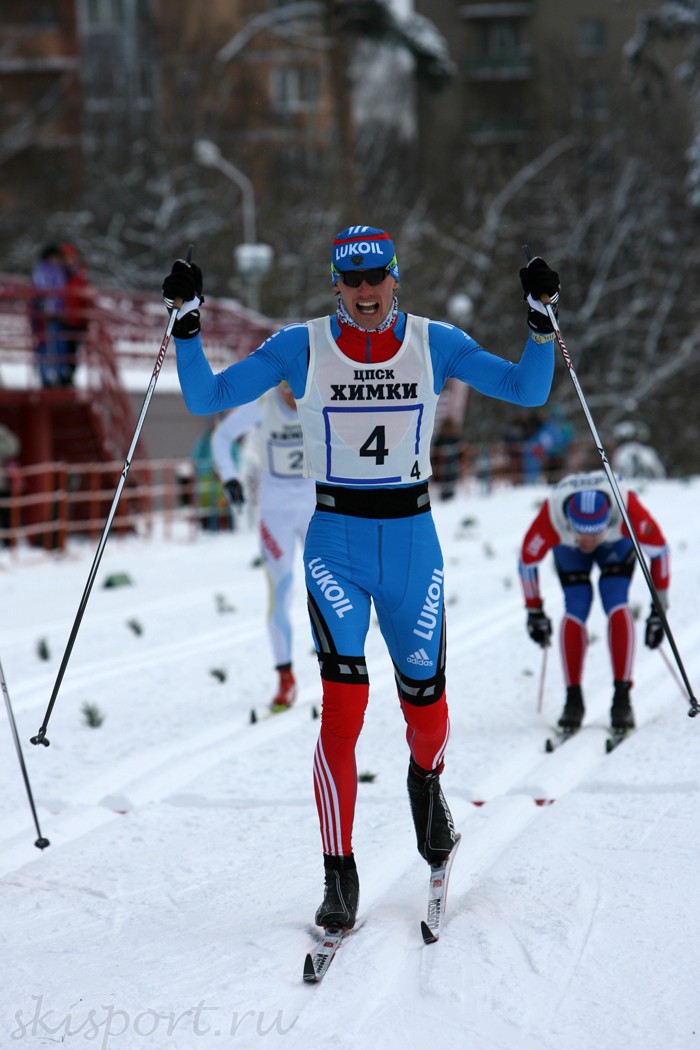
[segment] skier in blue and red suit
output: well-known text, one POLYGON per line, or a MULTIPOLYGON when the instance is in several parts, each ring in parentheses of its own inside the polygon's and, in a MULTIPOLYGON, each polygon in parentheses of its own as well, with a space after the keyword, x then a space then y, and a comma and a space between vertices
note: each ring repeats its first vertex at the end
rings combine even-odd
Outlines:
POLYGON ((456 377, 483 394, 524 406, 543 405, 549 394, 554 369, 553 330, 540 298, 547 294, 557 307, 559 277, 541 258, 532 259, 520 275, 528 306, 529 334, 519 363, 512 363, 487 352, 474 339, 453 325, 403 313, 398 307, 399 269, 393 242, 386 231, 368 226, 350 226, 337 235, 332 245, 331 282, 338 301, 335 314, 283 327, 244 360, 214 375, 203 352, 200 334, 201 270, 178 259, 162 286, 166 305, 182 304, 174 330, 179 378, 187 406, 194 414, 213 414, 253 400, 285 379, 294 394, 304 437, 305 471, 316 480, 317 505, 307 532, 304 557, 311 627, 319 661, 323 694, 322 718, 314 765, 314 781, 324 855, 325 895, 315 917, 319 926, 353 927, 359 900, 359 882, 351 845, 357 782, 355 750, 368 699, 369 681, 364 652, 372 602, 392 661, 410 751, 408 791, 420 854, 430 863, 448 857, 456 841, 453 821, 439 783, 450 729, 445 684, 444 565, 429 503, 430 449, 437 399, 447 378, 456 377))
MULTIPOLYGON (((539 586, 538 565, 551 550, 565 602, 565 612, 560 625, 559 640, 566 687, 566 701, 558 725, 566 732, 579 730, 585 711, 582 680, 588 637, 586 625, 594 596, 590 577, 595 564, 599 569, 599 593, 608 624, 608 644, 613 674, 614 691, 610 713, 612 729, 625 731, 635 727, 631 698, 636 631, 629 603, 629 589, 636 562, 635 550, 606 474, 601 471, 569 475, 554 487, 525 534, 520 553, 519 573, 527 610, 527 629, 532 641, 545 648, 550 642, 553 624, 545 612, 539 586)), ((661 605, 667 610, 670 581, 670 554, 662 529, 635 493, 622 481, 618 487, 632 528, 645 555, 649 558, 652 579, 661 605)), ((664 627, 653 602, 645 627, 645 644, 652 649, 660 646, 664 627)))

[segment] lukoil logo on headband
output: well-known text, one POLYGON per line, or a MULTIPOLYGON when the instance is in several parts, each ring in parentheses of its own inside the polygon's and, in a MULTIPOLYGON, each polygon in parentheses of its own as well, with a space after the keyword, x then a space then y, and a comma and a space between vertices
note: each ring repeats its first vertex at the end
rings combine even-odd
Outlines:
POLYGON ((384 253, 384 248, 379 242, 361 241, 348 244, 336 246, 334 252, 334 261, 336 264, 348 256, 352 256, 352 261, 354 265, 362 265, 365 256, 374 254, 382 257, 384 253))

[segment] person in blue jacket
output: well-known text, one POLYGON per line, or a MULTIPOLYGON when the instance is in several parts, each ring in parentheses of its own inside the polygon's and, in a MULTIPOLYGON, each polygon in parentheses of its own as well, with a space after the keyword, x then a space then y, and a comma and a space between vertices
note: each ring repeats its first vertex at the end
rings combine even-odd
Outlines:
POLYGON ((398 307, 399 269, 393 240, 385 230, 357 225, 338 232, 332 247, 330 275, 337 302, 334 314, 283 327, 245 359, 214 375, 203 351, 200 332, 203 275, 196 264, 177 259, 162 286, 166 306, 180 308, 174 331, 179 379, 187 407, 194 414, 213 414, 253 400, 285 380, 294 394, 303 432, 305 472, 316 482, 316 507, 305 538, 304 561, 311 627, 320 667, 323 701, 320 731, 314 759, 314 784, 323 848, 325 891, 315 922, 322 927, 353 928, 359 903, 359 882, 352 846, 357 777, 355 751, 368 700, 369 680, 364 652, 372 602, 393 666, 409 749, 408 792, 419 852, 429 864, 442 862, 457 842, 454 823, 440 784, 449 732, 445 663, 444 564, 429 502, 430 448, 437 401, 445 381, 453 376, 486 395, 524 406, 542 405, 549 395, 554 369, 553 332, 541 298, 546 295, 557 310, 560 277, 538 256, 520 271, 530 329, 520 360, 515 364, 490 353, 457 326, 405 313, 398 307))

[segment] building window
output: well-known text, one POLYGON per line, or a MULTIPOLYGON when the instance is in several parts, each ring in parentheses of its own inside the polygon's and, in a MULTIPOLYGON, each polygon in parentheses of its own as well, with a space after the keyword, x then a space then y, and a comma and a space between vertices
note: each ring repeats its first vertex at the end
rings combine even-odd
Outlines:
POLYGON ((481 48, 483 56, 497 60, 506 60, 519 55, 521 51, 520 34, 520 26, 518 22, 505 20, 495 20, 490 22, 485 22, 481 29, 481 48))
POLYGON ((4 0, 2 7, 2 19, 5 27, 16 25, 41 27, 45 29, 58 27, 61 23, 60 15, 55 0, 47 2, 38 2, 31 5, 27 4, 26 0, 4 0))
POLYGON ((98 26, 115 26, 122 25, 127 19, 128 12, 126 0, 84 0, 83 6, 85 25, 89 27, 98 26))
POLYGON ((306 67, 280 67, 270 70, 270 92, 272 108, 277 112, 283 112, 290 113, 294 112, 311 111, 318 109, 320 96, 320 77, 318 68, 305 66, 306 67))
POLYGON ((594 57, 604 54, 606 47, 606 27, 604 21, 600 19, 581 19, 579 25, 578 46, 580 55, 584 57, 594 57))
POLYGON ((608 94, 607 85, 600 83, 592 83, 583 86, 580 97, 581 101, 581 115, 584 119, 603 120, 608 118, 609 114, 608 94))

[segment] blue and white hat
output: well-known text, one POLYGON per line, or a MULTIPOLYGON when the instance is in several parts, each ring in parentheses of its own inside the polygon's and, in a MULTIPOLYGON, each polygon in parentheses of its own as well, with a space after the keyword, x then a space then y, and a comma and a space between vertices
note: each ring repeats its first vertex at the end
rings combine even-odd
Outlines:
POLYGON ((575 532, 592 534, 603 532, 609 524, 611 507, 610 502, 606 495, 599 491, 593 490, 586 490, 575 493, 566 504, 566 515, 572 528, 575 532))
POLYGON ((397 280, 399 280, 399 269, 393 241, 386 231, 368 226, 350 226, 338 233, 333 241, 331 268, 332 282, 334 286, 338 280, 341 272, 352 270, 362 270, 383 267, 397 280))

